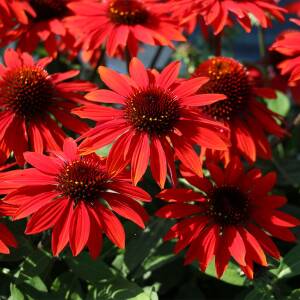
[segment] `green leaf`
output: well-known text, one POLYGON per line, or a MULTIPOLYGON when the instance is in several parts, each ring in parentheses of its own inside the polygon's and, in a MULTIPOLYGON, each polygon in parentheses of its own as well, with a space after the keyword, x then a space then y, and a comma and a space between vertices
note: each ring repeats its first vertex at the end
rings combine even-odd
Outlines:
POLYGON ((145 293, 143 289, 134 283, 130 282, 127 280, 119 276, 118 276, 113 279, 108 280, 97 284, 91 290, 90 297, 92 297, 87 299, 98 300, 96 299, 107 300, 150 300, 154 299, 153 294, 157 294, 153 291, 151 296, 147 293, 145 293))
POLYGON ((139 233, 136 238, 132 239, 128 244, 126 248, 125 257, 125 262, 128 269, 132 272, 136 272, 141 266, 144 261, 148 256, 154 252, 157 247, 162 243, 162 238, 168 230, 170 226, 168 220, 152 219, 145 230, 139 233))
POLYGON ((274 112, 275 112, 283 116, 287 116, 288 112, 289 112, 291 107, 291 103, 287 95, 279 91, 276 91, 277 97, 278 98, 266 101, 267 103, 267 107, 274 112))
POLYGON ((24 300, 24 296, 20 290, 19 290, 15 284, 10 284, 10 298, 9 296, 8 300, 24 300))
POLYGON ((297 289, 293 290, 287 298, 287 300, 300 300, 300 289, 297 289))
MULTIPOLYGON (((228 266, 220 280, 230 284, 238 286, 244 286, 247 279, 244 275, 242 275, 240 268, 232 262, 229 262, 228 266)), ((215 270, 215 265, 214 261, 212 261, 207 268, 205 272, 205 274, 217 278, 215 270)))
POLYGON ((37 276, 41 275, 41 274, 46 272, 49 267, 51 267, 53 260, 52 256, 47 252, 44 250, 37 249, 37 250, 32 251, 30 255, 26 257, 25 261, 22 263, 21 268, 21 273, 25 275, 30 277, 37 276))
POLYGON ((82 253, 82 254, 75 258, 73 257, 69 257, 65 260, 73 272, 80 278, 84 280, 90 281, 92 283, 97 283, 99 280, 111 278, 113 277, 113 273, 112 271, 105 263, 98 259, 99 260, 92 260, 88 254, 86 253, 82 253))
POLYGON ((54 280, 51 287, 51 291, 55 293, 61 297, 62 299, 81 300, 83 299, 83 293, 82 291, 80 282, 75 274, 69 272, 65 272, 58 277, 54 280))
POLYGON ((276 271, 278 279, 285 279, 294 277, 298 275, 300 275, 300 244, 296 246, 289 252, 284 256, 281 262, 277 272, 276 271))
POLYGON ((248 294, 247 294, 244 300, 270 300, 275 299, 275 298, 271 291, 267 289, 254 289, 248 294))

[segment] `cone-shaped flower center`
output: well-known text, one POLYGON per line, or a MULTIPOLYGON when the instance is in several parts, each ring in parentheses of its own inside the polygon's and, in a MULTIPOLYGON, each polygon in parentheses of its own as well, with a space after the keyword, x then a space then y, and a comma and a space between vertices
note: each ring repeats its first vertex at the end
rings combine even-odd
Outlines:
POLYGON ((35 11, 37 16, 34 20, 37 21, 46 21, 55 18, 60 18, 64 16, 67 12, 67 8, 63 0, 30 0, 29 2, 35 11))
POLYGON ((208 203, 208 214, 212 216, 215 220, 215 222, 221 225, 235 225, 240 224, 246 221, 248 217, 248 207, 249 203, 247 195, 245 194, 236 187, 228 186, 224 186, 215 189, 209 196, 208 203))
POLYGON ((79 201, 85 201, 91 204, 93 204, 95 200, 99 198, 99 193, 105 189, 104 185, 108 180, 107 174, 104 170, 100 163, 99 159, 92 156, 88 156, 78 159, 80 160, 73 161, 65 165, 64 169, 61 172, 58 177, 58 189, 64 196, 68 197, 73 200, 74 200, 75 204, 79 201))
POLYGON ((220 57, 216 57, 203 62, 197 69, 194 74, 196 76, 207 76, 211 80, 200 89, 200 93, 217 93, 224 94, 228 97, 225 101, 221 101, 205 107, 204 106, 203 111, 219 121, 229 121, 236 116, 238 116, 246 109, 248 101, 252 98, 252 89, 249 77, 247 73, 247 69, 239 62, 230 58, 220 57))
POLYGON ((125 116, 136 130, 146 132, 150 134, 162 135, 170 133, 173 129, 180 116, 180 106, 176 97, 170 92, 154 86, 143 89, 136 90, 132 95, 128 97, 125 110, 125 116))
POLYGON ((54 88, 47 72, 39 66, 24 66, 22 67, 13 69, 6 72, 0 86, 0 97, 10 110, 23 117, 29 119, 39 114, 41 114, 46 110, 50 103, 54 93, 54 88))
POLYGON ((140 24, 145 24, 147 21, 149 15, 148 12, 143 5, 142 2, 133 0, 112 0, 109 5, 109 16, 112 21, 117 24, 135 25, 140 24))

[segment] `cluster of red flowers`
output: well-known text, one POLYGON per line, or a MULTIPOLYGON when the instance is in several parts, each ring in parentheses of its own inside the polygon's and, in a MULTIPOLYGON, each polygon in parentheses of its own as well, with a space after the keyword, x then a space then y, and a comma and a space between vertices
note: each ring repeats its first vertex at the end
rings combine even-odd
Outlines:
MULTIPOLYGON (((186 264, 198 259, 200 268, 203 272, 214 256, 217 275, 221 277, 231 257, 239 264, 247 277, 253 278, 254 263, 267 266, 266 254, 278 259, 280 254, 271 237, 289 241, 296 240, 290 229, 300 224, 299 220, 278 210, 286 201, 285 197, 269 194, 276 182, 276 174, 272 172, 266 175, 252 165, 259 159, 272 159, 272 152, 268 136, 272 135, 280 139, 288 135, 283 117, 268 109, 266 103, 277 97, 275 90, 263 84, 261 71, 257 77, 242 63, 232 58, 217 56, 202 62, 188 79, 179 78, 180 62, 174 61, 160 71, 146 68, 137 57, 141 44, 174 47, 174 42, 185 41, 184 32, 192 33, 198 22, 204 33, 221 38, 226 27, 239 23, 248 33, 251 29, 253 17, 262 28, 269 28, 273 19, 283 21, 286 10, 297 13, 298 5, 283 8, 274 0, 245 1, 237 0, 64 0, 60 1, 42 0, 0 0, 0 45, 5 46, 12 42, 16 43, 16 50, 6 48, 0 70, 0 167, 11 169, 0 173, 1 214, 17 220, 29 217, 25 234, 36 234, 52 228, 52 253, 57 256, 69 243, 72 252, 76 257, 86 246, 94 259, 101 252, 103 232, 117 247, 125 248, 125 231, 116 214, 130 220, 143 228, 149 217, 141 202, 151 202, 151 195, 137 186, 149 167, 154 180, 162 190, 156 197, 169 202, 156 213, 158 217, 179 219, 166 235, 164 240, 177 239, 175 254, 189 246, 186 256, 186 264), (80 72, 75 70, 52 74, 45 69, 59 53, 74 59, 79 53, 94 65, 105 54, 112 57, 127 58, 129 75, 121 74, 104 66, 98 66, 100 78, 107 88, 98 89, 92 82, 74 79, 80 72), (31 55, 42 43, 49 56, 35 61, 31 55), (94 152, 107 145, 112 145, 107 158, 101 157, 94 152), (183 188, 178 184, 177 176, 183 176, 194 188, 183 188), (204 178, 203 169, 208 169, 210 176, 204 178), (251 166, 251 170, 245 170, 242 161, 251 166), (172 187, 164 190, 168 180, 172 187)), ((282 76, 289 74, 289 86, 300 87, 300 32, 296 30, 283 33, 270 49, 288 57, 278 64, 282 76)), ((8 246, 16 247, 16 241, 5 225, 1 224, 0 252, 9 253, 8 246)))

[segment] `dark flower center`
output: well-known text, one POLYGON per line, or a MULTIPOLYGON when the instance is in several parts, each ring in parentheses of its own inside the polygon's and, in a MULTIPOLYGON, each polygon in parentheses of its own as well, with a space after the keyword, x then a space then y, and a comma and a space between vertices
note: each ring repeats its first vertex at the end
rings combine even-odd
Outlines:
POLYGON ((117 24, 136 25, 140 24, 144 24, 147 22, 149 14, 142 2, 134 0, 112 0, 109 5, 109 16, 112 21, 117 24))
POLYGON ((54 94, 54 87, 47 72, 39 66, 24 66, 23 67, 17 68, 7 71, 3 79, 0 84, 0 97, 10 110, 14 111, 17 114, 27 119, 30 119, 38 114, 42 114, 50 104, 54 94))
POLYGON ((247 73, 247 70, 242 64, 235 60, 223 57, 218 57, 207 60, 198 67, 194 74, 196 76, 206 76, 210 78, 210 81, 201 88, 199 92, 204 93, 218 93, 227 95, 227 99, 204 107, 203 111, 212 117, 219 121, 229 121, 236 116, 240 116, 240 114, 244 112, 252 96, 252 89, 249 77, 247 73))
POLYGON ((150 134, 163 135, 170 133, 174 128, 175 125, 180 117, 180 106, 176 97, 171 93, 158 87, 153 86, 142 89, 136 90, 132 95, 128 97, 125 110, 125 116, 135 129, 146 132, 150 134))
POLYGON ((58 177, 58 189, 64 196, 68 197, 73 200, 76 204, 80 201, 84 201, 90 204, 92 204, 98 199, 101 192, 105 190, 105 185, 108 181, 108 177, 101 164, 100 158, 99 158, 94 155, 87 155, 89 156, 81 157, 79 160, 73 161, 65 165, 64 169, 61 172, 58 177))
POLYGON ((209 196, 208 201, 208 214, 212 216, 215 220, 215 222, 221 225, 235 225, 240 224, 246 221, 248 217, 248 209, 249 201, 247 195, 240 191, 237 187, 228 186, 224 186, 215 189, 209 196))
POLYGON ((68 10, 63 0, 29 0, 30 4, 33 8, 37 15, 34 21, 38 22, 42 21, 46 21, 55 18, 59 18, 63 17, 67 14, 67 10, 68 10))

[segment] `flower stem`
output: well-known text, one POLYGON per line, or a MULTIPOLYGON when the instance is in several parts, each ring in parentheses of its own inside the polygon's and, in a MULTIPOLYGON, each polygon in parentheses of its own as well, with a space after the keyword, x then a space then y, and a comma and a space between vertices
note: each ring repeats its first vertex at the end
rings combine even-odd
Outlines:
POLYGON ((259 27, 258 30, 258 37, 259 51, 261 59, 264 60, 266 56, 266 48, 265 37, 265 33, 263 28, 259 27))
POLYGON ((217 35, 216 34, 214 41, 215 39, 215 56, 221 56, 222 52, 222 35, 221 33, 217 35))
POLYGON ((131 59, 130 51, 129 50, 127 46, 125 49, 125 56, 127 71, 129 74, 129 67, 131 59))
POLYGON ((151 61, 150 66, 151 69, 155 67, 158 60, 162 52, 163 48, 163 46, 159 46, 158 49, 157 49, 155 54, 151 61))

